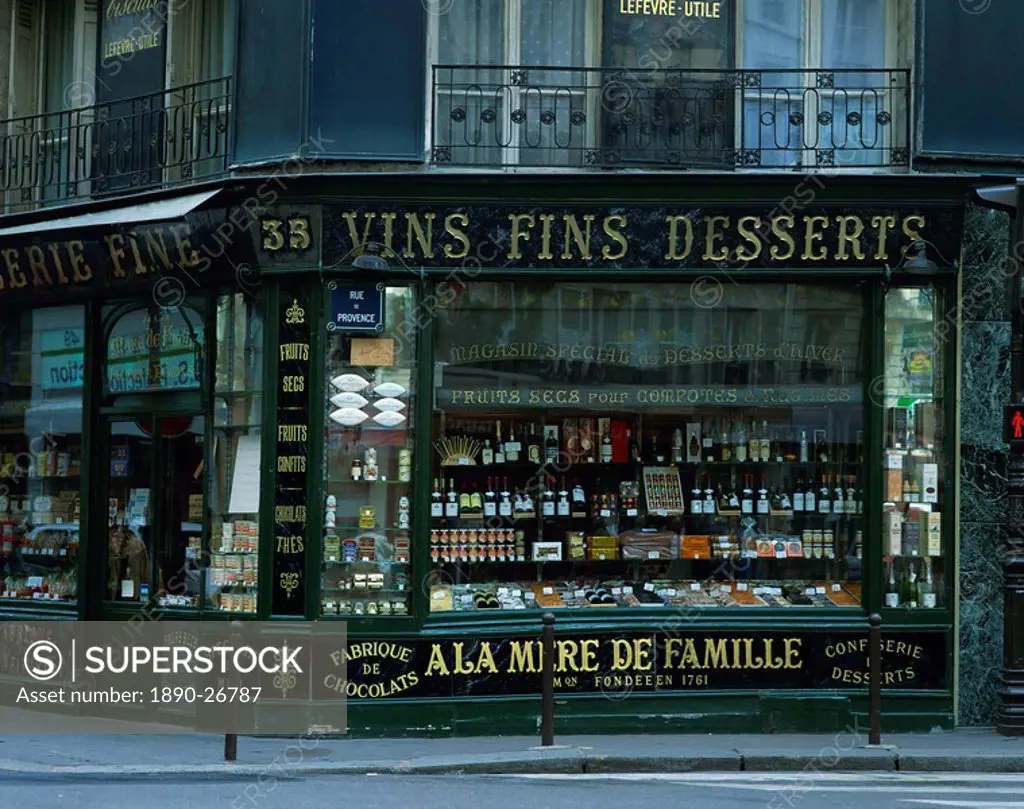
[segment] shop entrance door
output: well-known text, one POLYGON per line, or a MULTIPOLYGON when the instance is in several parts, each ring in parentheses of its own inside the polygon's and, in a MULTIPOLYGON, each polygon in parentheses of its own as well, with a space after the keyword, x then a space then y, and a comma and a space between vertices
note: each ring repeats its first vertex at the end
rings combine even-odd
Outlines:
POLYGON ((205 418, 197 413, 173 414, 148 413, 140 415, 108 417, 104 426, 104 451, 101 457, 103 485, 97 487, 96 519, 93 525, 105 527, 106 547, 101 580, 104 584, 101 598, 104 617, 129 617, 134 612, 155 607, 160 610, 197 610, 201 601, 201 553, 207 473, 205 466, 205 418))

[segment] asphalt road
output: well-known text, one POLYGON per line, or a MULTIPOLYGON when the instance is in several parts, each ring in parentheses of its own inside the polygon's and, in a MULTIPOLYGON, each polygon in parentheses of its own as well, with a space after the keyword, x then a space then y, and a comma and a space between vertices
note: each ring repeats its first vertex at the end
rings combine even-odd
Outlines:
POLYGON ((80 783, 52 779, 0 778, 0 806, 74 807, 78 809, 238 809, 324 809, 348 806, 358 809, 406 809, 413 807, 448 809, 520 809, 530 807, 585 806, 589 809, 664 809, 668 806, 684 806, 688 809, 864 809, 925 809, 929 807, 953 807, 969 809, 1024 809, 1024 775, 807 773, 746 773, 647 775, 325 777, 284 781, 222 780, 115 780, 80 783))

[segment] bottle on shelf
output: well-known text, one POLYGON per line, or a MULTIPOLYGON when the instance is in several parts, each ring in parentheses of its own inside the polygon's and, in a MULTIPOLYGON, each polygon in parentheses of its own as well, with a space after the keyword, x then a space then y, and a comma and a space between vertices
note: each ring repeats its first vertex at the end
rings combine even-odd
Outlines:
POLYGON ((470 505, 471 513, 476 516, 481 516, 483 512, 483 498, 479 490, 478 484, 474 484, 473 491, 470 497, 470 505))
POLYGON ((553 463, 557 462, 559 453, 559 447, 557 427, 549 426, 545 430, 546 435, 545 440, 544 458, 546 463, 553 463))
POLYGON ((802 463, 807 463, 809 458, 809 450, 806 430, 802 431, 799 448, 799 461, 802 463))
POLYGON ((492 477, 487 477, 487 489, 484 496, 483 509, 483 515, 486 517, 492 517, 497 516, 497 500, 492 477))
POLYGON ((545 485, 542 496, 542 514, 546 517, 552 517, 556 515, 556 511, 555 492, 549 487, 545 485))
POLYGON ((804 511, 806 512, 813 513, 817 511, 816 500, 816 496, 813 481, 809 476, 804 496, 804 511))
POLYGON ((821 463, 828 463, 829 459, 829 450, 825 432, 825 430, 815 432, 816 458, 821 463))
POLYGON ((766 420, 762 420, 760 447, 760 461, 767 462, 771 459, 772 445, 771 437, 769 433, 767 422, 766 420))
POLYGON ((846 496, 846 514, 857 515, 858 509, 856 483, 856 478, 853 474, 848 477, 846 496))
POLYGON ((458 497, 459 512, 459 516, 472 516, 473 512, 472 503, 472 497, 470 493, 467 489, 463 488, 458 497))
POLYGON ((749 461, 756 462, 760 460, 761 450, 761 443, 760 438, 756 430, 756 422, 751 420, 750 432, 748 438, 749 443, 747 455, 749 461))
POLYGON ((818 513, 823 514, 828 514, 832 512, 831 496, 831 492, 826 475, 822 475, 818 498, 818 513))
POLYGON ((481 451, 481 464, 486 466, 494 464, 494 451, 491 445, 490 438, 484 440, 484 445, 481 451))
POLYGON ((683 434, 681 429, 678 426, 673 433, 672 454, 672 459, 673 463, 678 464, 684 460, 683 447, 683 434))
POLYGON ((505 445, 505 458, 507 463, 517 463, 519 460, 520 444, 516 441, 514 433, 514 426, 510 421, 509 428, 509 439, 505 445))
POLYGON ((793 496, 793 511, 796 512, 801 513, 805 511, 805 493, 803 487, 803 483, 802 479, 798 479, 795 486, 793 496))
POLYGON ((542 464, 542 449, 540 439, 537 433, 535 425, 531 423, 529 428, 528 447, 528 459, 531 464, 538 465, 542 464))
POLYGON ((700 460, 702 446, 701 442, 698 438, 696 432, 692 432, 690 436, 687 457, 700 460))
POLYGON ((837 474, 835 481, 834 496, 832 506, 833 513, 838 514, 845 514, 847 509, 845 499, 845 494, 841 479, 837 474))
POLYGON ((495 424, 496 440, 494 454, 494 460, 495 464, 504 464, 506 460, 504 445, 502 438, 501 421, 497 420, 495 424))
POLYGON ((448 487, 446 495, 445 513, 445 517, 451 518, 455 518, 459 517, 460 499, 455 489, 453 479, 449 479, 448 487))
POLYGON ((738 422, 734 438, 734 450, 733 454, 736 462, 743 463, 747 460, 747 441, 743 425, 742 417, 738 422))
POLYGON ((433 484, 433 488, 431 496, 431 518, 439 518, 443 517, 445 513, 444 508, 444 497, 440 487, 438 478, 434 478, 433 484))
POLYGON ((628 456, 631 463, 640 463, 641 459, 640 454, 639 445, 637 441, 634 437, 631 429, 627 429, 627 436, 628 456))
POLYGON ((355 459, 351 462, 350 471, 350 477, 352 481, 359 481, 363 479, 363 465, 361 459, 355 459))
POLYGON ((900 606, 900 592, 895 577, 894 564, 894 560, 890 560, 889 565, 889 575, 885 593, 885 606, 891 608, 900 606))
POLYGON ((741 511, 744 514, 752 514, 754 510, 753 502, 752 475, 744 475, 744 487, 742 492, 741 511))
POLYGON ((924 563, 926 578, 919 581, 919 594, 918 599, 919 605, 925 608, 935 608, 937 605, 937 594, 934 587, 932 567, 931 561, 926 559, 924 563))
POLYGON ((768 498, 768 490, 762 477, 761 487, 759 490, 759 497, 755 507, 758 514, 766 515, 770 513, 770 502, 768 498))
POLYGON ((707 515, 714 515, 716 511, 714 493, 712 488, 711 477, 708 473, 706 484, 704 491, 704 500, 703 513, 707 515))
POLYGON ((721 434, 721 440, 719 446, 719 450, 720 460, 724 463, 730 462, 732 458, 732 450, 727 432, 723 431, 721 434))
POLYGON ((702 438, 702 457, 706 463, 711 463, 715 462, 716 458, 714 443, 714 426, 713 422, 709 420, 703 425, 702 438))
POLYGON ((613 447, 609 428, 604 433, 601 440, 601 450, 600 455, 602 463, 611 463, 613 459, 613 447))
POLYGON ((918 608, 918 598, 917 575, 915 567, 911 564, 908 571, 904 576, 903 581, 903 595, 901 599, 902 606, 913 609, 918 608))
POLYGON ((585 493, 583 488, 578 481, 574 481, 572 493, 571 512, 571 516, 578 518, 587 516, 587 506, 585 493))
POLYGON ((508 480, 507 476, 503 478, 502 487, 498 509, 499 516, 507 517, 512 516, 513 508, 511 498, 511 494, 508 485, 508 480))
POLYGON ((702 492, 697 482, 695 480, 694 487, 691 492, 690 513, 696 515, 701 515, 703 512, 703 499, 702 492))
POLYGON ((557 516, 566 517, 570 516, 571 512, 568 489, 567 490, 564 476, 562 476, 557 506, 557 516))

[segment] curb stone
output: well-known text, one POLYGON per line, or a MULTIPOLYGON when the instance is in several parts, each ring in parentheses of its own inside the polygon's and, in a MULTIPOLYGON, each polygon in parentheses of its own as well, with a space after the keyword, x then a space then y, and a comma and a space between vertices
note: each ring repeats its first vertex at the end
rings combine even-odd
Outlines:
POLYGON ((655 753, 648 755, 640 754, 624 756, 593 754, 585 756, 583 760, 584 773, 668 773, 691 772, 721 772, 742 770, 742 757, 737 751, 695 756, 675 756, 655 753))
POLYGON ((964 755, 950 754, 912 753, 898 755, 898 770, 908 772, 968 772, 991 773, 1017 773, 1024 772, 1024 755, 1016 754, 968 754, 964 755))
POLYGON ((897 755, 895 751, 848 751, 841 754, 836 762, 823 760, 821 753, 811 755, 796 753, 744 754, 742 769, 746 771, 765 772, 796 772, 807 771, 808 778, 814 778, 814 770, 834 772, 847 771, 896 771, 898 767, 897 755))

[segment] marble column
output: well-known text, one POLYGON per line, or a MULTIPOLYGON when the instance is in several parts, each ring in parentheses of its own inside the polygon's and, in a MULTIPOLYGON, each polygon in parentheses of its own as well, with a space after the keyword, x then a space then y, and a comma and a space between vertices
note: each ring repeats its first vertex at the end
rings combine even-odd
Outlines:
POLYGON ((961 463, 960 467, 959 674, 959 721, 960 725, 993 726, 999 704, 998 677, 1002 663, 1003 601, 1001 558, 1004 543, 1007 504, 1006 447, 1001 434, 1001 408, 1010 401, 1009 345, 1011 331, 1006 293, 1007 286, 1001 262, 1006 254, 1011 224, 1008 215, 969 205, 966 216, 963 257, 961 342, 960 419, 961 463))

